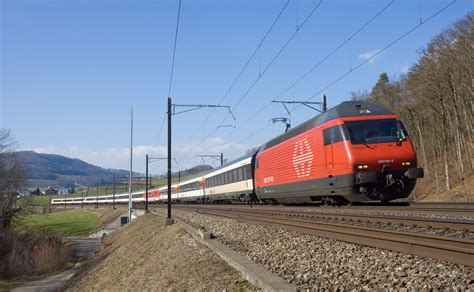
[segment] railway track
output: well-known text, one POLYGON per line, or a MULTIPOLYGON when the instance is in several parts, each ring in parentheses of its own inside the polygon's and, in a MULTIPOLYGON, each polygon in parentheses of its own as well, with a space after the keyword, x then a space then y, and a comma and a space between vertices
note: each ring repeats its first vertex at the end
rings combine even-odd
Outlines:
MULTIPOLYGON (((373 218, 369 215, 358 215, 324 214, 318 215, 313 212, 308 212, 289 210, 283 212, 276 210, 258 210, 247 208, 247 209, 224 206, 212 206, 189 205, 185 206, 173 206, 177 209, 195 211, 201 214, 225 217, 248 223, 254 223, 283 228, 288 230, 301 232, 342 241, 427 257, 436 258, 442 260, 474 267, 474 240, 408 232, 389 230, 382 228, 373 228, 333 222, 322 222, 316 216, 335 216, 346 221, 352 216, 352 220, 373 220, 378 221, 389 220, 393 222, 396 218, 386 217, 373 218)), ((407 220, 413 224, 439 224, 443 226, 451 226, 448 220, 440 220, 413 218, 397 218, 406 224, 407 220)), ((462 226, 472 231, 472 223, 462 226)))
POLYGON ((412 210, 407 213, 405 209, 391 210, 383 210, 363 209, 355 210, 350 208, 340 209, 327 209, 315 208, 260 206, 256 207, 242 206, 232 206, 228 205, 224 206, 204 205, 175 205, 179 208, 227 210, 230 211, 237 210, 243 212, 278 216, 290 218, 294 217, 298 217, 316 219, 329 219, 343 221, 347 223, 354 222, 368 222, 395 225, 399 224, 409 226, 417 226, 431 228, 436 228, 458 230, 469 232, 474 232, 474 211, 454 217, 467 217, 465 218, 449 218, 449 214, 444 213, 440 214, 428 214, 433 217, 423 217, 424 212, 416 212, 412 210))

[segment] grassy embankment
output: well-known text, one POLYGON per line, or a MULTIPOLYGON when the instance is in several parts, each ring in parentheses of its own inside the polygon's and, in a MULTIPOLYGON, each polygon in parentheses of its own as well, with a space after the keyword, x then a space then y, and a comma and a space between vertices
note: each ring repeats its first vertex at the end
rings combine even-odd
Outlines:
POLYGON ((15 222, 15 229, 21 233, 36 230, 44 229, 61 236, 81 236, 86 235, 91 231, 99 226, 100 222, 100 218, 95 213, 82 210, 70 210, 70 211, 50 213, 51 214, 38 214, 24 215, 15 222))

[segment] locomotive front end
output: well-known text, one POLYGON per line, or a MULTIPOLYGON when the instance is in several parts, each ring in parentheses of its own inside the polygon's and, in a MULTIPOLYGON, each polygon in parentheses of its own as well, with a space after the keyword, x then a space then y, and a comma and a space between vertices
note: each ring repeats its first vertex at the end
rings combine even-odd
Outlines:
POLYGON ((416 179, 423 177, 423 169, 417 167, 416 154, 407 132, 402 123, 396 118, 384 118, 380 119, 349 120, 345 122, 346 132, 351 143, 352 162, 354 169, 356 191, 369 199, 387 202, 391 200, 408 197, 414 188, 416 183, 416 179))

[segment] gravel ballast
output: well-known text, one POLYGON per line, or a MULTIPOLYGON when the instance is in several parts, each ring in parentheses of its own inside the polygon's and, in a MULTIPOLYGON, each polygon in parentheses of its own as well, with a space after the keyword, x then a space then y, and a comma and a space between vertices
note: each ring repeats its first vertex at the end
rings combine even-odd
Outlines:
MULTIPOLYGON (((301 288, 377 289, 382 288, 435 289, 474 289, 474 270, 470 267, 444 262, 434 259, 426 258, 323 238, 317 236, 298 233, 279 228, 243 223, 227 218, 199 214, 191 211, 174 210, 174 216, 196 227, 203 227, 214 234, 218 240, 283 278, 301 288)), ((160 207, 159 212, 165 212, 160 207)))

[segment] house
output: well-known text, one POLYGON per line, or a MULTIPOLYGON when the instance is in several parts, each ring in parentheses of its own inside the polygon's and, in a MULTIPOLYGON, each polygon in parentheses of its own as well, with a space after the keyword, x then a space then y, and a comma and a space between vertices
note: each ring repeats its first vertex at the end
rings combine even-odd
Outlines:
POLYGON ((45 195, 54 195, 58 193, 58 190, 56 188, 48 186, 48 188, 42 191, 42 194, 45 195))
POLYGON ((68 188, 64 187, 59 187, 58 191, 57 192, 58 195, 67 195, 71 192, 70 191, 68 188))
POLYGON ((24 197, 31 196, 33 192, 30 190, 26 188, 25 188, 23 189, 22 189, 18 191, 18 195, 24 197))

